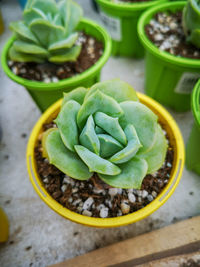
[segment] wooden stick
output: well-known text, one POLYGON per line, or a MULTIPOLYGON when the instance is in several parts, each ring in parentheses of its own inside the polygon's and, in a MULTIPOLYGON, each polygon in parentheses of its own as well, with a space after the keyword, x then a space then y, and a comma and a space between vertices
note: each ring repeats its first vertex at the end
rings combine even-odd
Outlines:
POLYGON ((68 260, 64 262, 53 265, 51 267, 98 267, 104 266, 121 267, 125 267, 134 266, 155 260, 172 256, 189 253, 196 251, 200 249, 200 216, 191 219, 185 220, 152 232, 137 236, 133 238, 114 244, 68 260))

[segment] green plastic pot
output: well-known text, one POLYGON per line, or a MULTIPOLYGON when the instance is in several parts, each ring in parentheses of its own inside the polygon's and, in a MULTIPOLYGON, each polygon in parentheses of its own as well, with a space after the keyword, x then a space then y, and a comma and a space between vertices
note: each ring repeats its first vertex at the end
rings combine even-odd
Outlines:
POLYGON ((194 119, 194 122, 190 135, 186 149, 186 165, 188 169, 192 170, 198 174, 200 175, 200 79, 194 88, 192 95, 191 101, 192 111, 194 119))
POLYGON ((111 53, 111 48, 112 44, 111 39, 106 31, 102 27, 95 23, 89 20, 83 19, 78 26, 78 30, 84 30, 85 33, 90 35, 94 37, 98 40, 103 42, 104 46, 104 51, 102 55, 98 61, 91 67, 82 73, 73 77, 65 79, 55 83, 48 83, 33 81, 26 79, 20 77, 14 74, 7 65, 8 51, 11 45, 15 39, 15 37, 11 37, 6 44, 3 50, 2 55, 2 65, 5 72, 11 79, 25 87, 38 106, 42 112, 46 110, 51 104, 62 97, 63 92, 67 92, 71 90, 80 86, 89 87, 100 80, 100 73, 103 66, 108 59, 111 53))
POLYGON ((185 111, 190 109, 190 105, 191 93, 194 86, 200 77, 200 60, 196 59, 192 59, 180 57, 175 56, 163 51, 159 50, 148 38, 145 33, 145 25, 149 23, 152 18, 157 12, 170 11, 174 12, 178 10, 182 10, 186 2, 183 1, 179 2, 173 2, 163 3, 148 10, 140 17, 138 25, 138 33, 141 41, 145 49, 146 53, 146 65, 145 88, 147 94, 161 103, 174 109, 177 111, 185 111))
POLYGON ((139 58, 143 57, 144 53, 144 50, 139 40, 137 33, 137 23, 140 16, 145 10, 152 6, 157 5, 161 5, 159 4, 167 0, 155 0, 137 3, 119 3, 113 2, 109 0, 96 0, 99 6, 99 10, 102 21, 103 24, 110 34, 112 38, 112 54, 116 55, 139 58))

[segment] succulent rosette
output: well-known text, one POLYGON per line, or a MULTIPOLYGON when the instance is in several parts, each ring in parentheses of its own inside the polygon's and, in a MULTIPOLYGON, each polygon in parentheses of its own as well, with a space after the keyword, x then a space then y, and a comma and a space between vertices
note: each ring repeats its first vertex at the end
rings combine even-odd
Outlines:
POLYGON ((23 13, 23 20, 14 22, 13 21, 10 25, 11 30, 13 31, 16 38, 9 51, 9 56, 11 60, 21 62, 36 62, 41 63, 47 61, 55 63, 62 63, 68 61, 75 61, 79 55, 81 50, 81 46, 76 44, 78 37, 78 32, 75 31, 83 13, 81 7, 71 0, 61 0, 57 2, 54 0, 28 0, 23 13))
POLYGON ((198 48, 200 48, 200 1, 198 0, 188 0, 186 5, 183 10, 183 17, 182 15, 183 27, 184 31, 187 37, 187 41, 191 42, 194 45, 198 48))
POLYGON ((42 143, 43 147, 43 156, 48 158, 49 162, 55 166, 64 173, 75 179, 82 180, 87 180, 95 173, 106 183, 113 187, 139 189, 145 176, 158 170, 162 165, 166 156, 167 146, 167 142, 163 132, 158 122, 157 116, 146 106, 140 102, 133 88, 125 82, 116 79, 95 84, 91 89, 82 88, 78 88, 64 95, 64 97, 60 111, 55 121, 58 128, 53 128, 46 131, 43 135, 42 143))

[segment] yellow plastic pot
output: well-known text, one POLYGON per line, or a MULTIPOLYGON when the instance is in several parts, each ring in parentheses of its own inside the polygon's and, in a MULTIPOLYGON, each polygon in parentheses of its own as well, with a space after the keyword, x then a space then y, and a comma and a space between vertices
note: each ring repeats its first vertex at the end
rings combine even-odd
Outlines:
POLYGON ((33 129, 27 147, 27 161, 28 171, 32 185, 33 185, 36 191, 45 203, 56 212, 62 216, 77 223, 89 226, 98 227, 116 227, 126 225, 140 220, 146 217, 155 211, 166 202, 167 199, 172 195, 180 180, 182 173, 185 157, 183 140, 179 128, 174 120, 167 110, 154 100, 144 94, 138 93, 139 100, 150 108, 154 112, 158 115, 160 121, 164 126, 167 132, 174 150, 174 157, 173 166, 169 182, 162 192, 149 204, 145 207, 131 214, 113 218, 100 218, 88 217, 71 211, 64 207, 52 198, 46 190, 37 172, 36 162, 34 156, 34 149, 37 143, 38 136, 42 131, 42 125, 52 121, 52 118, 55 118, 59 111, 62 100, 58 101, 46 110, 44 114, 40 118, 33 129))
POLYGON ((2 208, 0 206, 0 243, 2 242, 6 242, 8 240, 9 230, 9 225, 7 217, 2 208))

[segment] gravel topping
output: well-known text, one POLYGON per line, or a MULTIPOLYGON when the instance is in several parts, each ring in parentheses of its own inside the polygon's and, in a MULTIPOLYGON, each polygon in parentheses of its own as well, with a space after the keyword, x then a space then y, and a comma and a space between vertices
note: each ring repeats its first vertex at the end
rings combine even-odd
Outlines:
MULTIPOLYGON (((86 181, 81 181, 73 179, 63 173, 54 166, 49 164, 48 160, 42 157, 42 148, 41 144, 42 134, 38 138, 38 144, 35 149, 35 156, 38 173, 46 189, 51 196, 62 205, 70 210, 83 215, 91 217, 95 217, 106 218, 122 216, 136 211, 144 207, 156 198, 166 185, 169 180, 172 167, 173 157, 173 148, 169 142, 168 152, 163 166, 155 173, 151 175, 147 175, 144 179, 140 190, 132 189, 113 188, 98 178, 97 174, 94 174, 93 177, 86 181)), ((56 126, 54 123, 43 124, 43 131, 56 126)), ((168 139, 167 133, 166 138, 168 139)))
POLYGON ((196 59, 200 59, 200 50, 193 45, 188 43, 185 36, 182 25, 182 11, 178 11, 175 13, 169 12, 161 12, 157 13, 145 27, 145 31, 149 39, 161 50, 168 52, 173 55, 190 58, 196 59))

